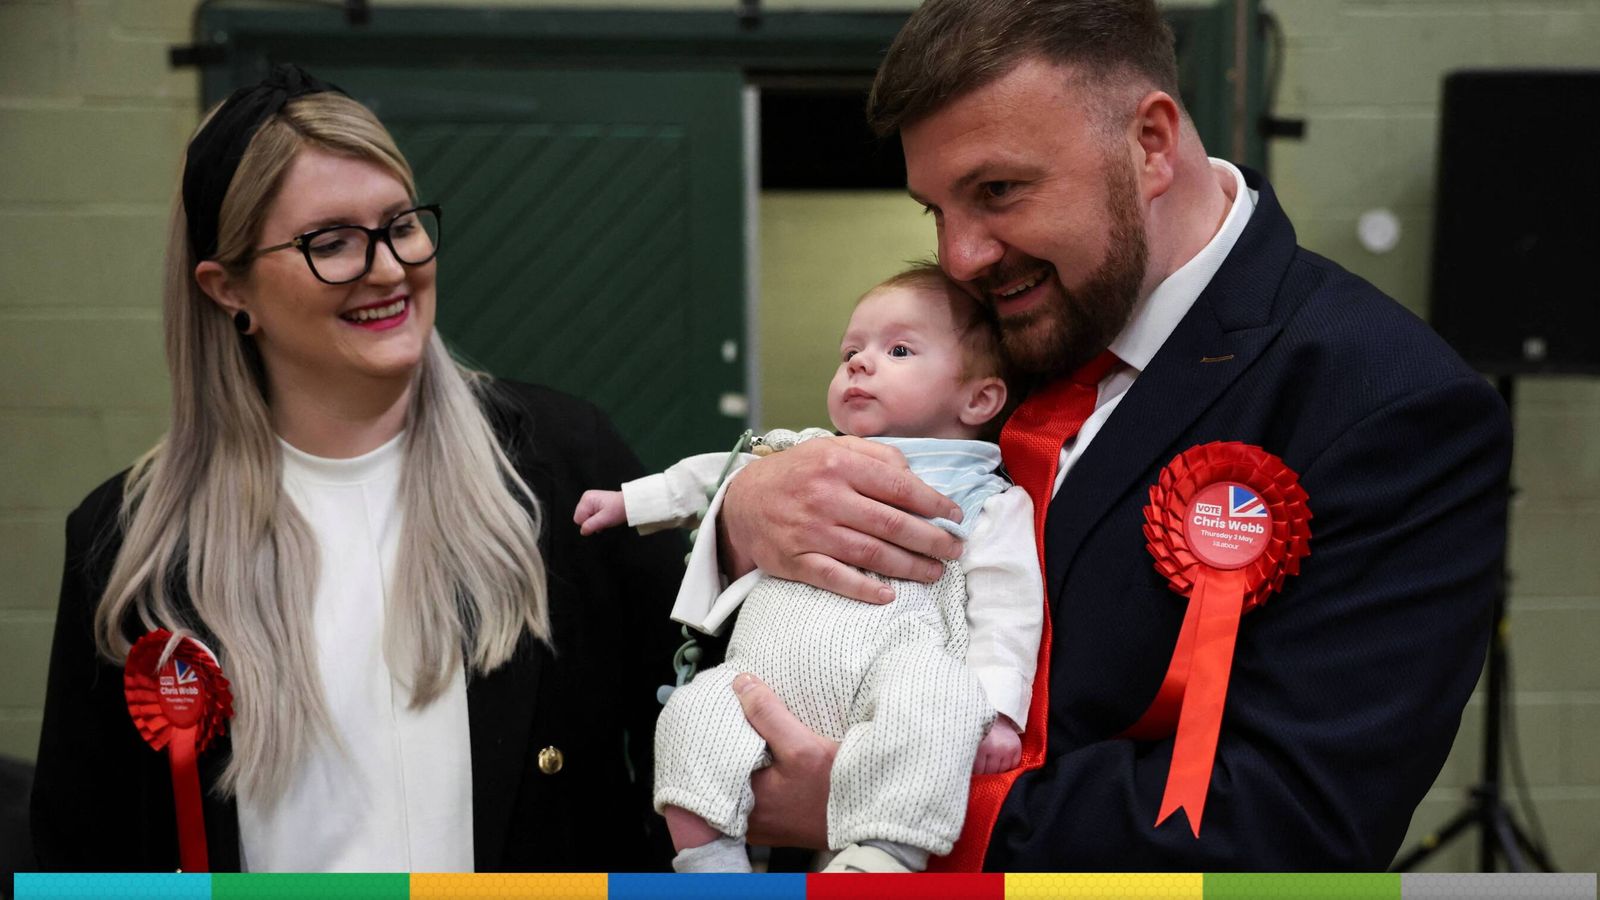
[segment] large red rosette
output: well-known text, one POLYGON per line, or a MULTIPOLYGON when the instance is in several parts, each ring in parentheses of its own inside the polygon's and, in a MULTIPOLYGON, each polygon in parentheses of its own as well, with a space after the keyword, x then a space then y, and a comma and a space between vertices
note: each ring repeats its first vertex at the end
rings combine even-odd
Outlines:
POLYGON ((225 732, 226 720, 232 716, 232 697, 229 684, 212 652, 190 636, 176 639, 167 629, 158 629, 141 637, 129 651, 124 674, 125 695, 132 720, 142 737, 154 750, 167 752, 171 769, 177 822, 181 871, 208 872, 209 868, 197 758, 213 739, 225 732))
POLYGON ((1154 703, 1123 736, 1150 741, 1175 735, 1172 761, 1156 823, 1157 827, 1180 808, 1185 809, 1194 835, 1198 838, 1213 765, 1240 618, 1281 588, 1286 576, 1298 574, 1301 559, 1309 553, 1311 513, 1296 473, 1263 448, 1236 442, 1215 442, 1187 449, 1167 465, 1150 491, 1143 531, 1157 571, 1168 580, 1172 590, 1189 598, 1177 645, 1154 703))

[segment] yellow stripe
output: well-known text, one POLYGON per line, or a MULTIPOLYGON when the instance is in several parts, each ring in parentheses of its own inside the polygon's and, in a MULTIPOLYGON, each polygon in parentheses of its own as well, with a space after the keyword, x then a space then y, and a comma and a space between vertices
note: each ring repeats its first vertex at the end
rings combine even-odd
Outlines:
POLYGON ((496 898, 559 898, 577 900, 608 900, 607 874, 505 874, 485 873, 481 874, 412 874, 410 884, 410 897, 414 900, 472 900, 496 898))
POLYGON ((1005 883, 1007 900, 1053 900, 1057 898, 1104 898, 1110 900, 1199 900, 1203 897, 1203 874, 1123 874, 1109 873, 1105 874, 1007 874, 1005 883))

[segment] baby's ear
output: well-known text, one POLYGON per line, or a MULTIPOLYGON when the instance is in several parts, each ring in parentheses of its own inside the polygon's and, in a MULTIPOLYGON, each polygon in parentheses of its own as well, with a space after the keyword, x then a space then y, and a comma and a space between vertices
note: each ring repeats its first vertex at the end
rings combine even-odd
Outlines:
POLYGON ((1006 384, 1000 377, 991 376, 967 382, 963 387, 966 399, 960 417, 963 424, 972 427, 982 426, 999 414, 1006 404, 1007 392, 1006 384))

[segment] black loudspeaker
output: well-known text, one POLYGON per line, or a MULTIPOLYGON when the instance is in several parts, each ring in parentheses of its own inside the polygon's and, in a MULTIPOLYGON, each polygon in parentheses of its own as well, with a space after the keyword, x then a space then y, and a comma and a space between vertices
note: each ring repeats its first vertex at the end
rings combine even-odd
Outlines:
POLYGON ((1473 367, 1490 374, 1600 374, 1600 130, 1600 70, 1464 71, 1445 78, 1441 116, 1430 322, 1473 367))

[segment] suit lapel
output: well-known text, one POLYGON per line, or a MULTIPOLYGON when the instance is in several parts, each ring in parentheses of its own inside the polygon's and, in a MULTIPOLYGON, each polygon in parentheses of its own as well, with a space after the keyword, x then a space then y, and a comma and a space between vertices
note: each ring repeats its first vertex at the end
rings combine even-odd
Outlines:
MULTIPOLYGON (((1278 286, 1295 249, 1294 233, 1265 180, 1247 169, 1246 183, 1259 191, 1256 208, 1238 242, 1181 322, 1138 378, 1074 466, 1053 499, 1046 523, 1046 576, 1053 610, 1058 607, 1066 576, 1085 539, 1129 490, 1144 490, 1150 471, 1184 449, 1175 443, 1248 368, 1281 329, 1287 311, 1273 308, 1278 286)), ((1143 537, 1135 531, 1126 536, 1130 545, 1143 546, 1143 537)), ((1205 435, 1204 440, 1227 440, 1230 434, 1205 435)))

